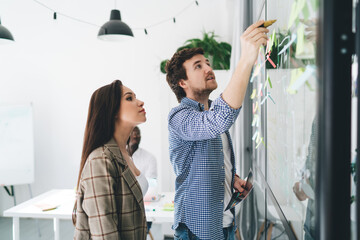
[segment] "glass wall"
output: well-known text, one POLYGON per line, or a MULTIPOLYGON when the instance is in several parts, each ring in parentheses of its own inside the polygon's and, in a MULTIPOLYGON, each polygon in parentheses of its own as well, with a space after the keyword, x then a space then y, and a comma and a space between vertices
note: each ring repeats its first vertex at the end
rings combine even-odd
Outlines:
POLYGON ((257 226, 256 239, 313 239, 315 232, 315 220, 314 216, 316 164, 317 154, 317 93, 316 40, 317 36, 318 4, 316 0, 270 0, 266 1, 253 1, 253 23, 259 19, 277 20, 272 26, 268 27, 270 39, 267 46, 261 49, 250 80, 252 89, 250 96, 252 107, 252 156, 255 179, 254 194, 257 212, 257 226))

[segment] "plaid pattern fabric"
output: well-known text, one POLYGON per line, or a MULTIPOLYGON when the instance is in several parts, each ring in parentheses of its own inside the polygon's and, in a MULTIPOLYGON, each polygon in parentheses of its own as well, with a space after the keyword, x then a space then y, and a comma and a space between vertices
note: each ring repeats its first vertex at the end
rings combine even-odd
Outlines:
POLYGON ((176 191, 174 204, 175 208, 175 221, 173 227, 175 230, 180 223, 184 223, 190 230, 194 234, 201 239, 224 239, 222 227, 223 222, 224 196, 225 168, 224 170, 224 155, 222 151, 222 145, 221 134, 225 132, 228 137, 231 151, 231 162, 233 166, 232 173, 232 187, 234 182, 235 168, 234 164, 235 160, 231 139, 228 130, 232 125, 238 116, 240 109, 233 109, 220 97, 213 102, 209 101, 209 111, 204 111, 204 106, 197 102, 188 98, 183 98, 179 106, 175 107, 170 111, 168 120, 170 160, 173 166, 176 176, 176 180, 175 187, 176 191))
POLYGON ((86 162, 82 173, 79 188, 77 194, 77 212, 74 239, 116 239, 137 240, 146 239, 146 221, 143 198, 140 186, 123 158, 119 149, 114 139, 111 139, 108 143, 103 146, 98 148, 91 153, 86 162))

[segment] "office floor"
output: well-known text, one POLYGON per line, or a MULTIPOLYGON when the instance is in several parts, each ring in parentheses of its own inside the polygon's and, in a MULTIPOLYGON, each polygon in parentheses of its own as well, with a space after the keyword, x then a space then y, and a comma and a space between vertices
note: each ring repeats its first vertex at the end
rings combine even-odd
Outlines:
MULTIPOLYGON (((49 240, 54 239, 53 222, 52 220, 39 219, 35 220, 35 219, 20 218, 20 240, 49 240)), ((0 239, 5 240, 12 240, 12 218, 4 217, 0 217, 0 239)), ((60 240, 66 240, 73 239, 73 235, 74 229, 71 221, 64 221, 60 220, 60 240)))
MULTIPOLYGON (((38 220, 25 218, 20 218, 20 240, 50 240, 54 239, 53 224, 53 220, 37 219, 38 220)), ((0 217, 0 240, 12 240, 12 218, 6 217, 0 217)), ((60 240, 69 240, 73 239, 74 228, 70 220, 60 220, 60 240)), ((163 240, 161 225, 152 224, 151 231, 155 240, 163 240)), ((146 239, 150 240, 150 236, 146 239)))

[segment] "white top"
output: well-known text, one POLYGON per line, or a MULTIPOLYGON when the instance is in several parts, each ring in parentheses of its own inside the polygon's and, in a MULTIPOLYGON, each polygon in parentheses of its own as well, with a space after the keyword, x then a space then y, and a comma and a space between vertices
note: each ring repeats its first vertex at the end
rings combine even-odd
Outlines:
MULTIPOLYGON (((231 156, 231 152, 229 144, 229 141, 226 134, 224 132, 221 136, 222 141, 224 158, 225 172, 225 181, 224 188, 225 186, 224 203, 224 210, 230 201, 231 197, 231 189, 232 171, 231 156)), ((223 228, 228 227, 232 225, 233 219, 233 215, 230 210, 228 210, 223 213, 223 228)))
POLYGON ((144 174, 146 178, 157 178, 157 163, 156 159, 151 153, 144 149, 139 147, 134 153, 133 152, 132 158, 136 167, 140 170, 140 172, 144 174))
POLYGON ((145 176, 141 171, 139 176, 136 176, 136 178, 141 188, 143 196, 144 197, 148 189, 149 185, 147 180, 145 176))

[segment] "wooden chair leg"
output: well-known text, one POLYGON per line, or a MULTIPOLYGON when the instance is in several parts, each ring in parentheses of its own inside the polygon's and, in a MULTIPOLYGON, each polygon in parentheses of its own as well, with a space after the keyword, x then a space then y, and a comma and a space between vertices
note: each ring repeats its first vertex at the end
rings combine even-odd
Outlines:
POLYGON ((264 221, 259 230, 257 236, 257 240, 259 240, 263 231, 264 231, 265 225, 265 221, 264 221))
POLYGON ((235 237, 236 235, 237 240, 242 240, 240 234, 240 233, 238 228, 235 232, 235 237))
POLYGON ((148 232, 149 237, 150 235, 151 240, 154 240, 153 236, 150 230, 148 232))
POLYGON ((268 229, 267 236, 266 240, 267 238, 267 240, 271 240, 271 238, 273 227, 273 223, 270 223, 270 225, 268 229))

